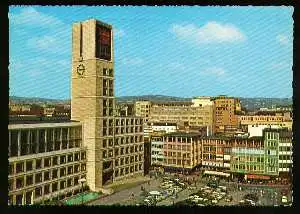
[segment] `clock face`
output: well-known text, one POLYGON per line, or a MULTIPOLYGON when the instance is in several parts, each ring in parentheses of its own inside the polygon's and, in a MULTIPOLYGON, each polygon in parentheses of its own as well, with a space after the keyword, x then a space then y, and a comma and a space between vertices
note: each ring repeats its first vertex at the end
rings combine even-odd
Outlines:
POLYGON ((80 64, 77 68, 77 72, 79 75, 83 75, 85 71, 85 68, 83 64, 80 64))

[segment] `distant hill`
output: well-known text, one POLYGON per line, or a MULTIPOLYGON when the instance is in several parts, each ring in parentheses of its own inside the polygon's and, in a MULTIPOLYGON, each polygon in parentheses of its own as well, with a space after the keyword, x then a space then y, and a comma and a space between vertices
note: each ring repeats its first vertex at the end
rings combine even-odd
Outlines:
POLYGON ((171 96, 159 95, 144 95, 140 96, 124 96, 118 97, 117 96, 116 101, 121 103, 122 102, 132 102, 145 100, 150 101, 154 101, 152 102, 159 101, 191 101, 191 98, 184 98, 171 96))
POLYGON ((241 96, 240 100, 241 102, 241 106, 249 110, 256 110, 260 108, 269 108, 281 106, 292 106, 293 102, 292 98, 242 98, 241 96))
POLYGON ((12 103, 19 104, 66 104, 70 103, 70 100, 58 99, 38 98, 40 97, 26 97, 10 96, 9 98, 12 103))
MULTIPOLYGON (((279 106, 291 106, 293 102, 292 98, 249 98, 239 97, 242 107, 243 107, 249 110, 255 110, 261 108, 269 108, 279 106)), ((140 96, 126 96, 116 97, 116 102, 121 103, 128 102, 132 102, 144 100, 154 101, 191 101, 192 98, 186 98, 170 96, 158 95, 144 95, 140 96)), ((13 103, 34 104, 70 104, 70 99, 52 99, 33 97, 23 97, 11 96, 10 99, 13 103)))

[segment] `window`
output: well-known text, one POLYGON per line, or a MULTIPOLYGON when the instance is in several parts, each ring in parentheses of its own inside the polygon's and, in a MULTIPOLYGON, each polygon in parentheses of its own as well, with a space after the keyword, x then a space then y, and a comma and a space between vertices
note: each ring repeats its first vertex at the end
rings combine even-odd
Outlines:
POLYGON ((44 181, 48 181, 50 179, 50 175, 49 171, 45 171, 47 172, 44 172, 44 181))
POLYGON ((16 163, 16 173, 20 173, 24 172, 24 162, 18 162, 20 163, 16 163))
POLYGON ((14 173, 14 165, 13 164, 9 164, 9 175, 13 175, 14 173))
POLYGON ((73 160, 73 154, 69 154, 68 157, 68 162, 72 162, 73 160))
POLYGON ((35 183, 39 183, 42 182, 42 173, 37 173, 39 174, 35 174, 35 183))
POLYGON ((60 158, 60 164, 65 164, 66 162, 66 156, 65 155, 61 155, 60 158))
POLYGON ((35 190, 35 196, 36 198, 42 196, 42 187, 37 187, 35 190))
POLYGON ((59 170, 55 169, 53 170, 52 171, 52 179, 56 179, 58 176, 58 171, 59 170))
POLYGON ((64 181, 60 181, 60 189, 64 189, 66 186, 66 181, 62 180, 64 181))
POLYGON ((46 195, 50 193, 50 184, 46 185, 44 187, 44 195, 46 195))
POLYGON ((52 192, 53 192, 57 191, 58 187, 58 183, 56 182, 52 184, 52 192))
POLYGON ((51 165, 51 158, 48 158, 44 159, 44 167, 50 167, 51 165))

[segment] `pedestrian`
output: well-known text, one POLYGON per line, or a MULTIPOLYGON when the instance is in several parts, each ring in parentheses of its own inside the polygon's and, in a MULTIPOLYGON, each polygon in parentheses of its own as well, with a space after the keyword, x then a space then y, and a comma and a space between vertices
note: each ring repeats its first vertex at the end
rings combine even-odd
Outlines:
POLYGON ((150 181, 148 181, 148 185, 150 185, 150 181))

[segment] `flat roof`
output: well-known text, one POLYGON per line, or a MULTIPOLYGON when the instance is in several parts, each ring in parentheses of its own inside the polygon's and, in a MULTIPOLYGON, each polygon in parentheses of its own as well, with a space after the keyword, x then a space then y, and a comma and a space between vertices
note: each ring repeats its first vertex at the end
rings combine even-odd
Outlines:
POLYGON ((172 137, 190 137, 201 136, 201 133, 189 132, 175 132, 171 133, 166 133, 165 136, 172 137))
POLYGON ((61 117, 55 117, 35 116, 9 116, 9 126, 8 124, 9 129, 31 128, 51 127, 72 126, 79 125, 82 124, 78 121, 71 120, 69 117, 59 116, 61 117))
POLYGON ((14 129, 25 129, 42 128, 60 127, 66 127, 77 126, 81 125, 81 122, 75 121, 71 121, 67 122, 51 123, 33 123, 25 124, 27 123, 15 124, 9 124, 8 127, 9 130, 14 129))

